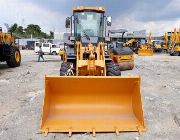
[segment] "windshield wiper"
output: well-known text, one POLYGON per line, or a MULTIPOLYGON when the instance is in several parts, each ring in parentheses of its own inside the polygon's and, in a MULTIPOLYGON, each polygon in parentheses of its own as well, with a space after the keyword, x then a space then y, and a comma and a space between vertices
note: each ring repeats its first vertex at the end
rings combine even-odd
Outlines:
POLYGON ((89 34, 88 36, 85 30, 82 30, 84 34, 84 35, 88 41, 89 40, 90 40, 89 34))

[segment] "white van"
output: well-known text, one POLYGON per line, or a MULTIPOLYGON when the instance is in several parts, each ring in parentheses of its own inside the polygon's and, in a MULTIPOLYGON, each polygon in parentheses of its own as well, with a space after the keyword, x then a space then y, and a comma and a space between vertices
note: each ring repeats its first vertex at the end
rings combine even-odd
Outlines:
POLYGON ((34 49, 35 53, 38 53, 40 44, 42 49, 42 50, 44 54, 51 54, 55 55, 59 54, 60 47, 55 44, 49 43, 45 43, 35 42, 35 46, 34 49))

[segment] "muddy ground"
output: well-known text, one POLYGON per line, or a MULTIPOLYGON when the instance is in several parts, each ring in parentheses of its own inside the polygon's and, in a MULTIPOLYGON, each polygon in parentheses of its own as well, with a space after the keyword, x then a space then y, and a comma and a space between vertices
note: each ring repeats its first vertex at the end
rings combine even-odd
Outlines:
POLYGON ((112 139, 121 140, 171 140, 180 140, 180 57, 176 56, 170 56, 167 54, 156 54, 153 56, 140 56, 142 57, 135 56, 135 66, 134 70, 122 72, 122 75, 140 75, 142 79, 141 90, 145 122, 148 130, 140 136, 135 132, 122 133, 118 136, 113 133, 97 133, 95 137, 88 133, 79 133, 75 134, 70 138, 68 138, 68 134, 64 133, 50 133, 47 138, 40 134, 39 131, 44 90, 44 78, 45 74, 55 75, 59 75, 59 70, 61 62, 59 56, 45 55, 46 62, 37 62, 37 55, 32 51, 22 50, 22 63, 20 67, 16 68, 10 68, 4 63, 0 63, 0 140, 64 140, 68 139, 75 140, 114 140, 112 139))

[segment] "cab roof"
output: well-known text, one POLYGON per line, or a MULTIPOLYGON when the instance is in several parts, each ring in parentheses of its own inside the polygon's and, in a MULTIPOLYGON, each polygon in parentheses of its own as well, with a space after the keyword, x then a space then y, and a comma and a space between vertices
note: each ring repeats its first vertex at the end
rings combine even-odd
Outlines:
POLYGON ((105 13, 105 7, 95 7, 81 6, 76 6, 73 8, 73 12, 78 12, 87 11, 85 10, 89 11, 88 10, 97 12, 104 13, 105 13))

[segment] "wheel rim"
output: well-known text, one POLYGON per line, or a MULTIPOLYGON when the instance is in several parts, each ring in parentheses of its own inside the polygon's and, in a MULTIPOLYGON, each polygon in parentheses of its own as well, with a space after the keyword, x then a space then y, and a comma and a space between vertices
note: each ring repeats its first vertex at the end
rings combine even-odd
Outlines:
POLYGON ((16 62, 19 62, 20 60, 20 55, 18 51, 17 52, 16 50, 15 55, 16 62))

